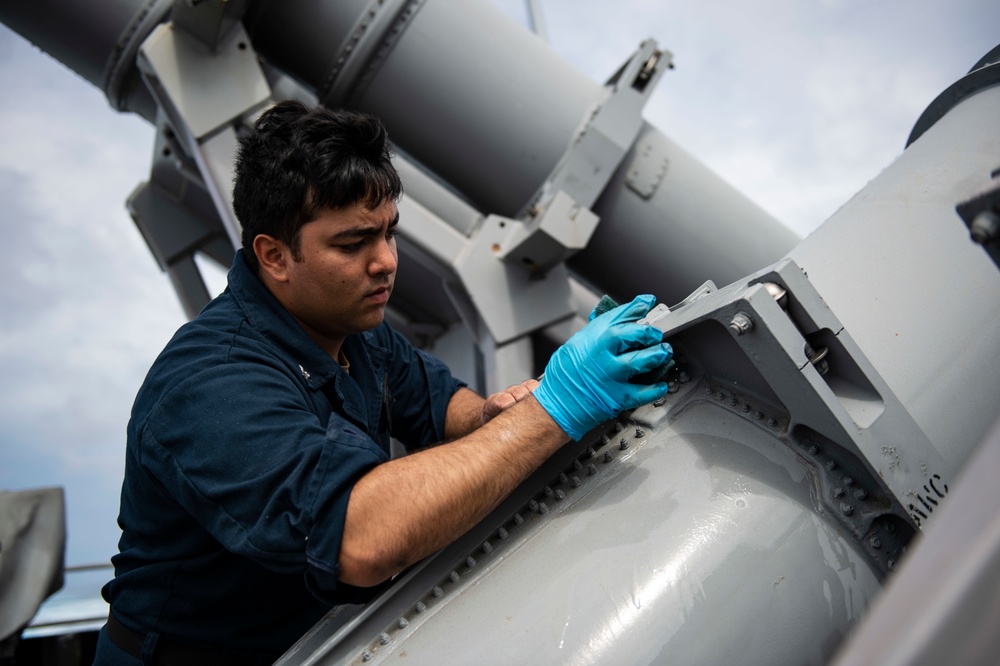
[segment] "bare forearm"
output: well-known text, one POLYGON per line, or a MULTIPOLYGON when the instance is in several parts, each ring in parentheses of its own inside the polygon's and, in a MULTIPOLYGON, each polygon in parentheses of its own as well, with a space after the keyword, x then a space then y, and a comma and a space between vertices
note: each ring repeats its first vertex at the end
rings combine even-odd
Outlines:
POLYGON ((470 389, 462 387, 451 398, 448 405, 445 424, 445 435, 447 439, 454 439, 465 436, 477 428, 482 424, 482 416, 485 399, 470 389))
POLYGON ((342 580, 350 584, 366 586, 376 584, 453 541, 484 517, 569 438, 535 400, 529 396, 466 437, 377 466, 355 485, 349 502, 340 559, 342 580))

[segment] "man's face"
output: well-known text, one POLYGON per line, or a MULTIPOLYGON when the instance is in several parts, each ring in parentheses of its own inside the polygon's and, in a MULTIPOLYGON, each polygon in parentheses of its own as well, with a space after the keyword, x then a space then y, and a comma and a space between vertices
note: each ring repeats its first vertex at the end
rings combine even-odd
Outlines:
POLYGON ((338 349, 345 336, 374 328, 383 321, 385 308, 392 290, 398 261, 395 237, 398 220, 397 206, 394 201, 387 201, 371 211, 360 204, 337 210, 326 209, 314 220, 301 227, 298 257, 290 260, 284 303, 286 307, 312 338, 325 350, 338 349))

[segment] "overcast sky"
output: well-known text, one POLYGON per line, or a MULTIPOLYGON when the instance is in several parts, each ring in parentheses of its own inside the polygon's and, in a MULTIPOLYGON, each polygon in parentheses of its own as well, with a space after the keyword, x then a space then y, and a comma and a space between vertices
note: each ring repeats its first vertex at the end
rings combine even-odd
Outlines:
MULTIPOLYGON (((149 364, 184 318, 166 276, 162 275, 123 206, 128 194, 148 174, 153 132, 142 120, 112 112, 101 92, 0 25, 0 216, 7 252, 0 271, 0 490, 60 484, 66 488, 70 526, 68 563, 104 562, 116 551, 118 502, 126 425, 133 398, 149 364)), ((541 0, 551 46, 596 80, 605 81, 646 36, 673 52, 676 69, 665 74, 646 108, 645 118, 801 235, 811 231, 899 154, 916 119, 932 99, 1000 41, 1000 4, 993 0, 843 0, 738 2, 734 0, 589 2, 575 0, 541 0)), ((524 20, 523 1, 497 0, 512 17, 524 20)))

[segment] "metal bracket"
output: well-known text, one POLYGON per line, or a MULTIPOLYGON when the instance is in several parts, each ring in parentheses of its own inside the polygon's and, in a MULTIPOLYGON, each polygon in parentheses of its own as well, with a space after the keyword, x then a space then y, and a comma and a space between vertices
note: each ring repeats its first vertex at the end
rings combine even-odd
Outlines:
POLYGON ((981 192, 972 198, 957 205, 956 210, 969 229, 972 241, 982 246, 994 263, 1000 268, 1000 168, 991 174, 991 180, 981 192))
POLYGON ((270 101, 271 92, 243 26, 236 22, 212 49, 202 40, 174 24, 161 24, 150 35, 139 49, 138 66, 154 98, 164 113, 180 144, 196 164, 234 247, 240 246, 240 227, 232 208, 233 160, 238 143, 233 123, 260 108, 270 101))
POLYGON ((224 43, 231 32, 240 24, 248 4, 248 0, 178 0, 174 3, 171 19, 175 27, 192 36, 210 49, 214 50, 224 43))
POLYGON ((517 217, 524 225, 515 227, 501 245, 499 256, 506 260, 524 264, 543 272, 563 261, 587 244, 599 220, 590 210, 632 146, 643 125, 642 110, 664 69, 672 67, 671 54, 658 48, 654 39, 643 41, 637 52, 606 82, 609 94, 606 100, 587 114, 567 150, 548 178, 517 217))

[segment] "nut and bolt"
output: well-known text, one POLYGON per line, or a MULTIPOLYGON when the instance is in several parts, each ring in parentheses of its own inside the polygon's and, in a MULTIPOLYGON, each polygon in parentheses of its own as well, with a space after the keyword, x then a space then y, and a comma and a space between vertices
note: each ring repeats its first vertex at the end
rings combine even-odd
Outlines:
POLYGON ((729 324, 730 331, 736 336, 741 336, 753 330, 753 322, 749 315, 743 312, 738 312, 733 318, 729 324))
POLYGON ((997 239, 1000 234, 1000 216, 993 210, 986 209, 977 214, 970 225, 970 235, 973 242, 981 245, 985 245, 997 239))

